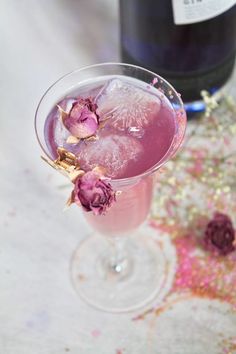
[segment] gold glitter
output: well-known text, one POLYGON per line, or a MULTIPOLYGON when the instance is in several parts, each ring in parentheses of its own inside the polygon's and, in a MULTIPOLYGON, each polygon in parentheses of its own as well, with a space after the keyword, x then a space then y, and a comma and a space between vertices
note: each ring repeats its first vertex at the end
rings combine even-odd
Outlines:
POLYGON ((223 190, 225 193, 229 193, 231 189, 229 186, 225 186, 223 189, 223 190))
POLYGON ((234 124, 230 126, 230 129, 231 133, 235 134, 236 132, 236 124, 234 124))
POLYGON ((167 180, 170 185, 174 186, 176 182, 176 178, 173 176, 171 177, 167 180))
MULTIPOLYGON (((228 96, 223 96, 219 104, 208 93, 203 92, 204 100, 207 106, 206 113, 202 115, 199 120, 189 124, 187 133, 185 146, 181 148, 181 153, 169 162, 163 167, 158 175, 158 186, 153 207, 152 216, 152 220, 156 220, 160 228, 170 233, 171 238, 177 237, 184 232, 189 232, 195 227, 195 232, 201 237, 204 227, 204 221, 202 226, 194 226, 197 219, 203 218, 209 219, 215 211, 220 211, 228 213, 232 218, 236 226, 236 206, 235 202, 236 184, 235 176, 236 164, 236 149, 235 145, 236 125, 235 121, 236 105, 233 99, 228 96)), ((223 287, 223 284, 218 286, 223 287)))

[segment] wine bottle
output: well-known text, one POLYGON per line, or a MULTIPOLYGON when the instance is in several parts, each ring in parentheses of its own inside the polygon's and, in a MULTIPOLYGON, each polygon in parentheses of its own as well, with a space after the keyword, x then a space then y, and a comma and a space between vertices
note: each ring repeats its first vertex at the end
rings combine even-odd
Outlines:
POLYGON ((121 48, 122 61, 133 64, 146 67, 167 79, 181 95, 189 113, 203 110, 200 91, 204 89, 212 93, 218 90, 227 82, 233 71, 235 59, 236 47, 236 0, 231 0, 120 0, 121 48))

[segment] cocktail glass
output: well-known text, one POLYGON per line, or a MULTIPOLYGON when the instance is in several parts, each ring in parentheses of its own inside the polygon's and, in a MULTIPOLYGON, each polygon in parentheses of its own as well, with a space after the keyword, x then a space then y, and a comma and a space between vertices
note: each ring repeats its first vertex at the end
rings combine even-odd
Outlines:
POLYGON ((154 73, 143 68, 132 65, 119 63, 104 63, 83 68, 72 72, 62 77, 49 88, 41 99, 36 112, 35 127, 38 140, 44 153, 52 160, 52 157, 45 140, 45 120, 52 108, 74 88, 98 81, 100 77, 110 79, 116 76, 136 79, 154 87, 166 97, 175 112, 176 127, 172 142, 164 156, 152 167, 138 175, 131 177, 111 180, 111 184, 114 189, 121 192, 116 201, 105 215, 96 216, 91 213, 83 213, 94 230, 93 234, 82 241, 72 257, 70 270, 72 282, 76 291, 89 304, 104 311, 115 312, 124 312, 134 310, 143 306, 158 296, 165 284, 165 275, 168 270, 168 263, 159 244, 149 234, 148 228, 138 227, 145 222, 150 210, 155 183, 156 174, 159 168, 172 158, 179 148, 184 136, 186 125, 186 116, 180 96, 168 82, 154 73))

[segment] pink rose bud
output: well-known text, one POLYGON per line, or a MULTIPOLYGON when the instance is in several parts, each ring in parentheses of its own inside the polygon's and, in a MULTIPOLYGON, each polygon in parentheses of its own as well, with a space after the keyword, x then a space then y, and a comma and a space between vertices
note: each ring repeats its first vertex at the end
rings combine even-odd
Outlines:
POLYGON ((65 114, 63 118, 63 123, 66 128, 71 134, 79 139, 82 139, 90 137, 95 134, 96 130, 98 129, 99 121, 99 117, 96 113, 97 105, 92 103, 91 99, 85 99, 81 98, 74 102, 71 109, 68 114, 65 114))
POLYGON ((105 213, 106 211, 116 199, 115 194, 109 182, 105 179, 101 179, 100 175, 94 171, 90 171, 86 173, 81 177, 77 178, 73 192, 73 196, 74 202, 82 206, 85 211, 92 211, 96 215, 100 215, 105 213))
POLYGON ((231 220, 228 215, 220 213, 216 213, 211 221, 210 220, 206 227, 204 240, 207 249, 211 251, 216 252, 222 255, 225 255, 235 250, 234 241, 235 243, 235 231, 231 220))

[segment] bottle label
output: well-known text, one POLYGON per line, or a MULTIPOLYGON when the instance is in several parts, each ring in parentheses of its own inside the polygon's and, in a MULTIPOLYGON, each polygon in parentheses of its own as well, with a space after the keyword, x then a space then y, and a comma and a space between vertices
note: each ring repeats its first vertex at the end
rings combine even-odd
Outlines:
POLYGON ((236 4, 236 0, 172 0, 173 12, 174 17, 174 21, 176 25, 190 24, 199 22, 207 20, 217 16, 221 14, 229 9, 236 4))

